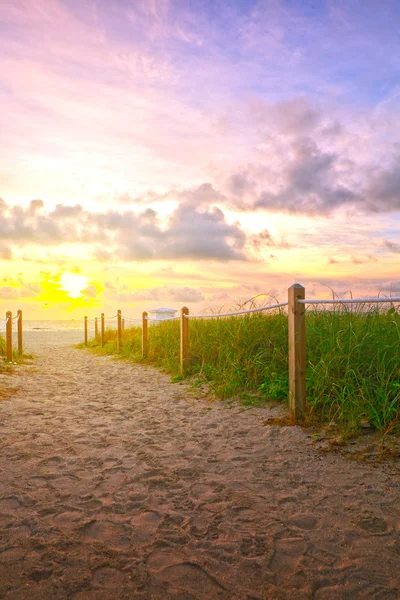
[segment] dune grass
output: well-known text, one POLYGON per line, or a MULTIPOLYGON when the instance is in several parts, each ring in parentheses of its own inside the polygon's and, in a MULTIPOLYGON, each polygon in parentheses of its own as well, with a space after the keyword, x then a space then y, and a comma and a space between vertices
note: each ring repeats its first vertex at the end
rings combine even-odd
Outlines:
MULTIPOLYGON (((383 433, 400 431, 400 315, 396 310, 353 305, 347 310, 307 310, 306 322, 307 373, 306 382, 308 408, 307 421, 321 423, 335 422, 349 434, 356 432, 364 420, 383 433)), ((288 393, 288 343, 287 316, 284 311, 274 313, 255 313, 241 317, 231 317, 190 321, 190 366, 187 375, 196 376, 196 381, 206 381, 220 398, 241 397, 245 404, 262 403, 269 399, 286 401, 288 393)), ((179 378, 179 321, 170 321, 149 327, 149 349, 147 361, 170 373, 175 381, 179 378)), ((141 362, 141 327, 125 329, 120 357, 141 362)), ((89 346, 107 354, 116 354, 116 330, 107 330, 105 348, 99 348, 99 340, 90 341, 89 346)))
MULTIPOLYGON (((0 372, 7 370, 8 371, 12 367, 11 363, 5 362, 6 352, 6 344, 5 337, 0 334, 0 372)), ((28 354, 24 353, 21 357, 17 348, 13 348, 13 352, 12 359, 13 363, 19 363, 23 362, 23 360, 28 358, 32 358, 32 354, 28 354)))

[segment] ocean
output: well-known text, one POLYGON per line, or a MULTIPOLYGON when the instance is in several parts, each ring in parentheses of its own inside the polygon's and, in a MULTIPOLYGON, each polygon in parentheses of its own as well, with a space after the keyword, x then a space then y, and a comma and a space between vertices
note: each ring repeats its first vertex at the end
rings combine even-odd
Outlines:
POLYGON ((76 331, 80 330, 83 334, 84 326, 83 319, 81 320, 74 319, 68 320, 27 320, 23 319, 23 331, 27 332, 30 331, 76 331))

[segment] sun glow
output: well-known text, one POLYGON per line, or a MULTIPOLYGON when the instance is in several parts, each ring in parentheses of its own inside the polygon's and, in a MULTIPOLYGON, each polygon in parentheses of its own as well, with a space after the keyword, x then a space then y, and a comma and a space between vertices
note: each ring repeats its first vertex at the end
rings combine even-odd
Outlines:
POLYGON ((87 287, 88 281, 86 277, 72 273, 68 272, 64 272, 60 278, 61 289, 67 292, 71 298, 79 298, 82 294, 82 290, 87 287))

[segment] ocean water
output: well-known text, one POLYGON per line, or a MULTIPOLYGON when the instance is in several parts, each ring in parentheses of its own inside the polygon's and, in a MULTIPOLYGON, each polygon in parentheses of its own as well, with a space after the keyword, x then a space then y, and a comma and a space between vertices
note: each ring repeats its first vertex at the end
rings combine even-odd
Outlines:
MULTIPOLYGON (((68 320, 28 320, 23 319, 23 330, 22 334, 24 351, 31 352, 39 356, 44 346, 68 346, 80 343, 84 340, 84 325, 83 320, 72 319, 68 320)), ((16 348, 18 343, 17 322, 15 319, 12 329, 12 339, 13 347, 16 348)), ((89 329, 88 334, 90 340, 94 336, 94 330, 89 329)), ((5 332, 3 329, 0 333, 0 337, 5 338, 5 332)))
POLYGON ((74 319, 68 320, 27 320, 23 319, 23 332, 34 331, 82 331, 82 336, 83 334, 84 326, 83 319, 81 320, 74 319))

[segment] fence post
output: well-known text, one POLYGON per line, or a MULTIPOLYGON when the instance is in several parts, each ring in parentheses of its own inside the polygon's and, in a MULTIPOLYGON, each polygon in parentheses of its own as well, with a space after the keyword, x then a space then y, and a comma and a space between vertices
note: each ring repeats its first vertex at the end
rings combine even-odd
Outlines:
POLYGON ((22 315, 22 310, 18 310, 17 313, 18 317, 17 324, 17 328, 18 334, 17 332, 18 338, 18 352, 21 357, 23 353, 23 342, 22 315))
POLYGON ((184 377, 189 361, 189 318, 185 315, 189 315, 189 310, 186 306, 181 309, 180 335, 180 372, 184 377))
POLYGON ((97 341, 98 333, 98 319, 99 318, 95 317, 95 338, 97 341))
POLYGON ((145 310, 142 314, 142 358, 146 358, 148 353, 148 321, 147 316, 148 318, 148 314, 145 310))
POLYGON ((86 347, 88 343, 88 318, 86 315, 84 318, 84 341, 86 347))
POLYGON ((122 332, 122 323, 121 310, 118 310, 117 313, 117 351, 119 354, 121 350, 122 332))
POLYGON ((124 333, 125 327, 125 320, 126 319, 122 318, 121 326, 122 334, 124 333))
POLYGON ((12 313, 13 312, 10 311, 6 312, 6 319, 8 319, 8 321, 6 325, 6 358, 8 362, 12 362, 12 357, 13 359, 12 352, 12 313))
POLYGON ((289 407, 292 419, 296 420, 303 416, 306 408, 306 364, 305 315, 305 305, 297 302, 300 299, 305 299, 305 288, 297 283, 288 288, 288 321, 289 343, 289 407))
POLYGON ((104 347, 104 313, 101 313, 101 346, 104 347))

